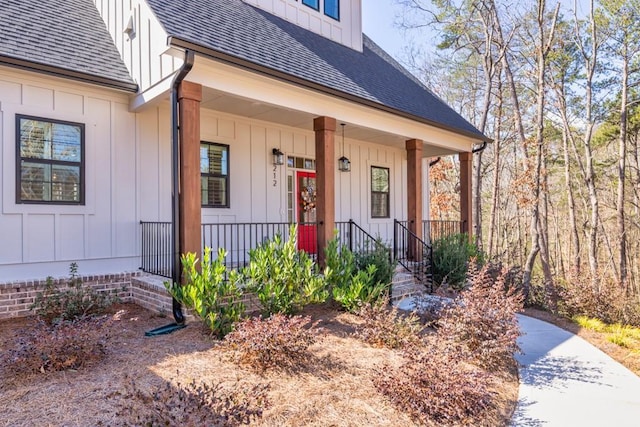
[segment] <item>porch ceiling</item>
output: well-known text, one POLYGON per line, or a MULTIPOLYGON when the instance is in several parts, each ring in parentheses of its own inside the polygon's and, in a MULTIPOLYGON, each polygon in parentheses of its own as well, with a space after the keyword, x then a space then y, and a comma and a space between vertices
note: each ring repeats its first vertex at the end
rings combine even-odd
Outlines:
MULTIPOLYGON (((263 121, 310 131, 313 129, 313 120, 316 115, 301 111, 290 109, 280 106, 233 95, 205 86, 203 90, 201 106, 202 108, 263 121)), ((406 140, 411 137, 392 134, 378 130, 345 122, 345 138, 400 148, 404 149, 406 140)), ((443 156, 455 154, 457 152, 439 147, 425 144, 423 148, 423 157, 443 156)))

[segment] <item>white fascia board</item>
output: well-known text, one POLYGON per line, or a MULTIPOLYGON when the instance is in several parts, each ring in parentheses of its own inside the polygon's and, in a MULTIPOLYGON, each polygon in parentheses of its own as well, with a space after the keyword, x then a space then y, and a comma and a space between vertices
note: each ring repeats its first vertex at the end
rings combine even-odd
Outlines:
POLYGON ((171 89, 171 85, 175 73, 170 75, 144 91, 132 97, 131 96, 129 107, 130 112, 138 112, 143 110, 167 99, 171 89))
POLYGON ((401 136, 407 139, 420 139, 426 143, 457 152, 471 152, 473 145, 482 141, 422 123, 381 110, 296 85, 198 56, 196 56, 195 65, 185 80, 228 93, 289 109, 305 112, 318 116, 326 116, 333 117, 340 121, 401 136))

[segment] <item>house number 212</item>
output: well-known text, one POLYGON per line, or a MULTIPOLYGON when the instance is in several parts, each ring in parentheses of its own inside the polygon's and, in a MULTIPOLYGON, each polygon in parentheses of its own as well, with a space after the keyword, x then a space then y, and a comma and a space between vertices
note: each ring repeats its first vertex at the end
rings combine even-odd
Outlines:
POLYGON ((277 187, 277 166, 274 165, 273 170, 273 187, 277 187))

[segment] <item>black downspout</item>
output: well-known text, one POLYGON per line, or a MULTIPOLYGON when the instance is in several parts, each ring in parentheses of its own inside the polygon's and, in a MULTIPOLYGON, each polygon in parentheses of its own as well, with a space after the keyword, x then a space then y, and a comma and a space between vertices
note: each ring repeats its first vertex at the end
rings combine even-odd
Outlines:
POLYGON ((435 160, 430 161, 429 166, 430 167, 434 166, 441 161, 441 157, 438 157, 434 159, 435 160))
POLYGON ((472 154, 475 154, 484 150, 487 146, 487 141, 483 141, 482 145, 480 147, 474 148, 472 150, 472 154))
MULTIPOLYGON (((194 53, 186 49, 185 54, 184 63, 174 78, 171 85, 171 93, 170 100, 171 104, 172 148, 172 242, 173 254, 172 277, 173 283, 180 284, 182 273, 182 268, 180 258, 181 251, 179 230, 180 222, 179 202, 180 192, 179 187, 180 183, 179 178, 180 167, 179 134, 179 130, 180 122, 178 104, 178 87, 192 68, 194 63, 194 53)), ((172 310, 174 318, 177 324, 181 325, 185 323, 185 319, 181 305, 174 297, 172 303, 172 310)))

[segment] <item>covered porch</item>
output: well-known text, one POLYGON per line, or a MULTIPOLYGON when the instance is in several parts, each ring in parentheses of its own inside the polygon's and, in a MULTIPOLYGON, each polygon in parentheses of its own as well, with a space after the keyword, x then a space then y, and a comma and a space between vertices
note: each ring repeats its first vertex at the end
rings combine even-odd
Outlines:
MULTIPOLYGON (((298 247, 314 255, 320 265, 324 264, 324 249, 336 232, 340 243, 356 251, 374 247, 378 239, 391 249, 390 256, 426 284, 429 280, 431 241, 435 234, 459 232, 471 234, 471 186, 472 150, 478 138, 441 126, 426 123, 372 103, 349 99, 232 67, 198 56, 193 69, 177 87, 175 102, 178 112, 176 152, 171 157, 179 163, 173 171, 175 220, 170 221, 163 215, 141 216, 142 270, 169 277, 179 277, 179 254, 193 252, 200 256, 204 247, 223 248, 229 253, 227 263, 233 267, 246 265, 249 250, 277 234, 286 236, 289 224, 298 224, 298 247), (450 223, 430 221, 427 174, 429 158, 457 154, 460 159, 460 220, 450 223), (346 161, 350 167, 338 167, 346 161)), ((148 94, 142 93, 131 104, 142 111, 154 104, 161 114, 165 100, 161 94, 150 100, 142 99, 148 94)))

